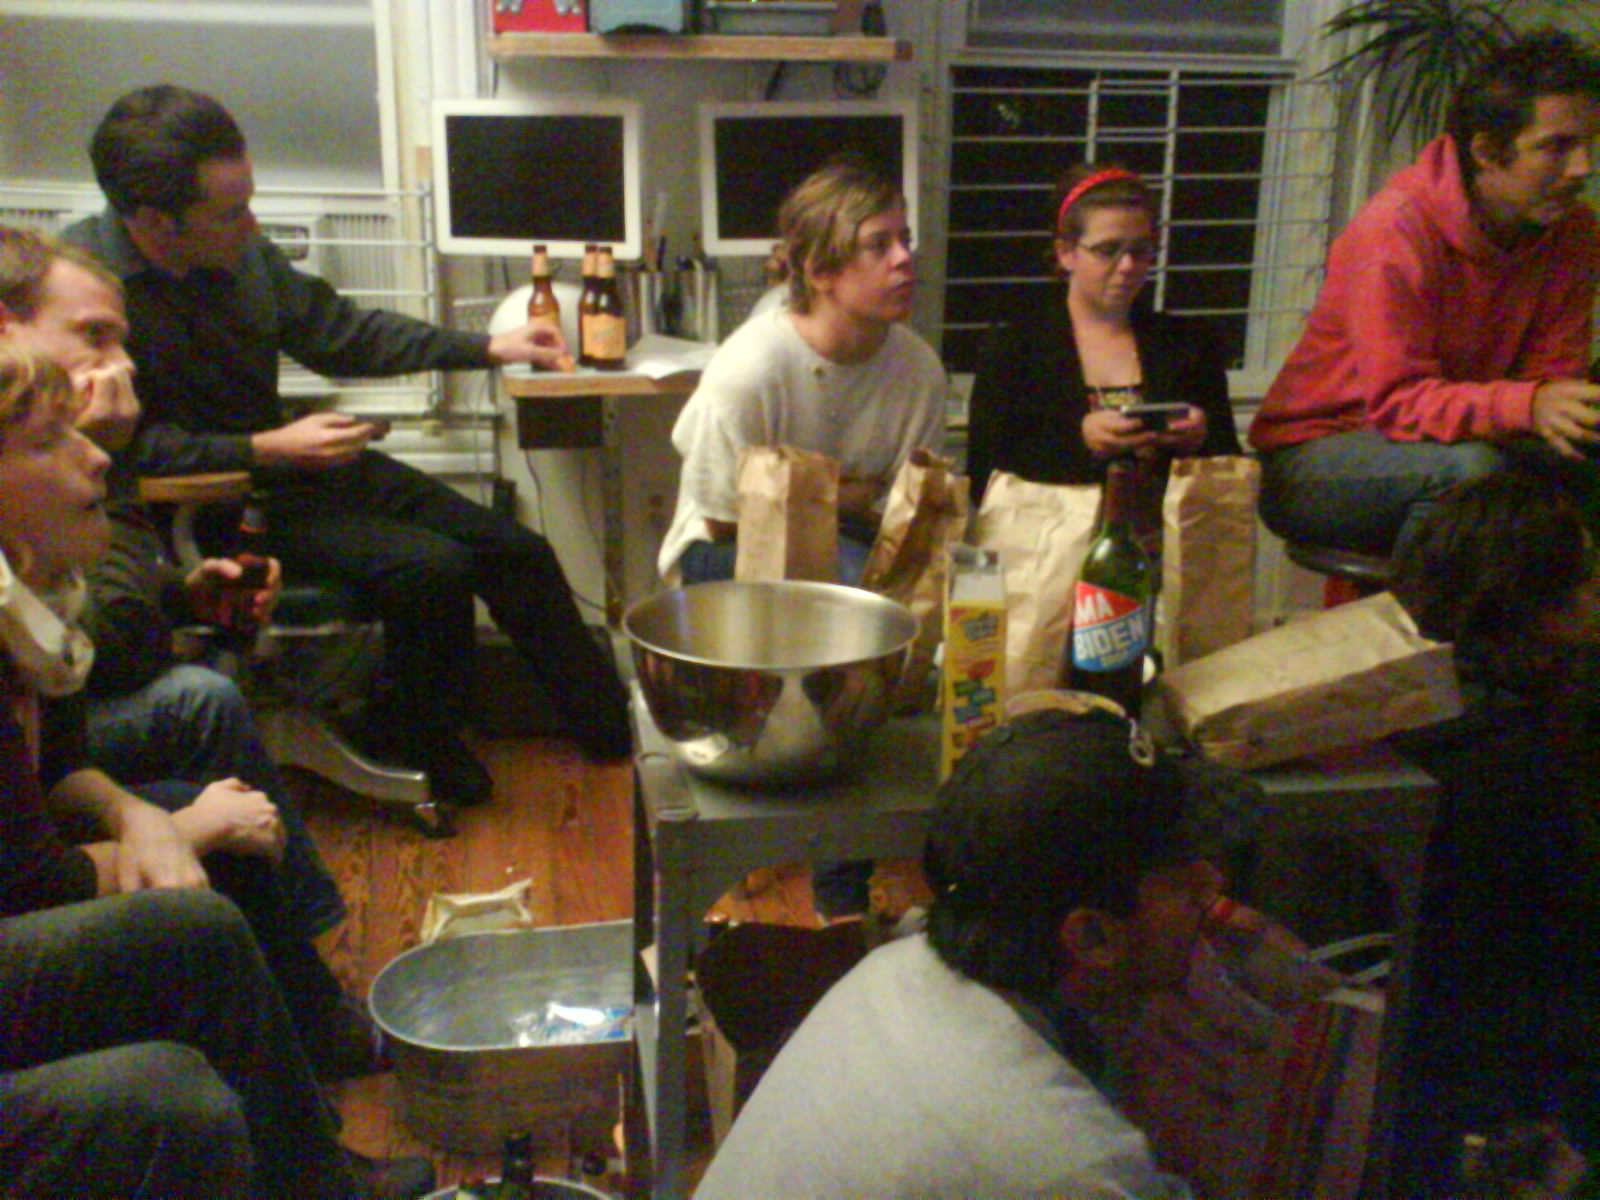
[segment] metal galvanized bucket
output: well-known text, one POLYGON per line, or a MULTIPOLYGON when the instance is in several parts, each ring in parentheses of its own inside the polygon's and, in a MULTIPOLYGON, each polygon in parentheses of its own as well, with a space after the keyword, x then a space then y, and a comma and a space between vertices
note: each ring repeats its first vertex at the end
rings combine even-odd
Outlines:
POLYGON ((473 1154, 498 1154, 507 1133, 590 1117, 609 1125, 615 1119, 619 1076, 626 1068, 632 1025, 633 954, 631 921, 576 926, 469 934, 414 948, 389 963, 374 981, 369 1000, 374 1019, 387 1035, 400 1089, 402 1118, 413 1131, 438 1145, 473 1154))

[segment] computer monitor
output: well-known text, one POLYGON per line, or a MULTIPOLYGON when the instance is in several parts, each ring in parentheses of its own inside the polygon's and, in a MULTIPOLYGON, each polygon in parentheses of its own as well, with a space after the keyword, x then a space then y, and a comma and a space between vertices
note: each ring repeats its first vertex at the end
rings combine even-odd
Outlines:
POLYGON ((899 182, 907 199, 909 223, 916 230, 918 193, 916 109, 912 101, 821 102, 707 103, 698 107, 703 238, 709 254, 729 256, 766 255, 777 239, 777 210, 787 192, 830 158, 843 153, 856 153, 899 182))
POLYGON ((434 101, 433 110, 434 195, 438 249, 444 254, 524 256, 534 242, 543 243, 554 257, 579 258, 586 243, 610 244, 619 260, 639 258, 643 252, 640 153, 640 105, 634 101, 597 97, 434 101))

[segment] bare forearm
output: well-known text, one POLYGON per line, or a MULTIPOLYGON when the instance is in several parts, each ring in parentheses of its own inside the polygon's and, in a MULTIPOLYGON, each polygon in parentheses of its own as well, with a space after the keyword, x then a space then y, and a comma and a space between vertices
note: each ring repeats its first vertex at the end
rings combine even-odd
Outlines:
POLYGON ((75 771, 58 781, 48 794, 47 798, 52 813, 59 817, 77 817, 92 820, 100 829, 114 838, 120 837, 125 828, 130 806, 146 803, 119 786, 100 769, 89 767, 75 771))
POLYGON ((66 776, 50 791, 49 802, 55 813, 77 815, 91 820, 105 835, 115 853, 94 858, 97 872, 103 878, 107 869, 113 873, 111 891, 130 891, 145 887, 202 887, 207 879, 198 857, 207 847, 195 845, 196 837, 166 812, 122 788, 97 768, 84 768, 66 776))

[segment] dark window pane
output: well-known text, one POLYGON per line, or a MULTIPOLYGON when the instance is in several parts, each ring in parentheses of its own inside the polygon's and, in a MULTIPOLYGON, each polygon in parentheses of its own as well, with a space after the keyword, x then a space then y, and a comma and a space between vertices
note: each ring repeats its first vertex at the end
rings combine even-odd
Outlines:
POLYGON ((1170 199, 1162 262, 1140 303, 1160 302, 1172 312, 1205 310, 1234 364, 1243 358, 1256 250, 1266 122, 1273 90, 1283 81, 1202 72, 1053 70, 1046 68, 955 68, 954 122, 958 137, 952 153, 946 293, 946 357, 954 371, 972 370, 978 341, 966 327, 1028 316, 1061 298, 1049 257, 1053 182, 1062 169, 1091 155, 1100 160, 1117 162, 1145 175, 1161 202, 1170 199), (1004 137, 1005 141, 960 140, 979 136, 1004 137))

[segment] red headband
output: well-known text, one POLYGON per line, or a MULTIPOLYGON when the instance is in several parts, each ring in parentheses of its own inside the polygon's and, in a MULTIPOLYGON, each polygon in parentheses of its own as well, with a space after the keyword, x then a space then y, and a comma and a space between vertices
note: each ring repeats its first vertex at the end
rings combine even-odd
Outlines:
POLYGON ((1066 214, 1088 191, 1105 183, 1117 180, 1128 180, 1137 182, 1141 179, 1136 173, 1122 168, 1112 167, 1095 172, 1078 182, 1066 195, 1058 211, 1056 229, 1058 234, 1066 214))

